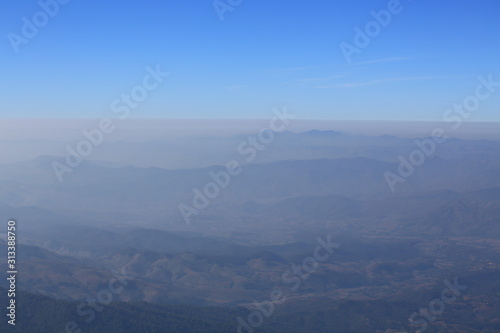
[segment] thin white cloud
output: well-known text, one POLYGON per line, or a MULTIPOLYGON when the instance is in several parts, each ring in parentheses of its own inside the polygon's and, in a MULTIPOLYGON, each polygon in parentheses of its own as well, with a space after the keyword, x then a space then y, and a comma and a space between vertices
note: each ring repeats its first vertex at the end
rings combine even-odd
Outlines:
POLYGON ((310 70, 317 68, 316 66, 304 66, 302 67, 297 67, 281 68, 277 68, 264 70, 266 73, 271 74, 278 74, 283 75, 281 74, 286 74, 303 71, 310 70))
POLYGON ((398 61, 411 60, 417 58, 415 57, 391 57, 387 58, 377 59, 360 62, 354 63, 354 65, 359 65, 370 64, 386 62, 393 62, 398 61))
POLYGON ((297 81, 300 82, 313 82, 326 81, 338 78, 344 77, 346 75, 330 75, 332 76, 320 77, 314 77, 298 79, 297 81))
POLYGON ((420 80, 443 79, 451 77, 435 76, 430 76, 426 77, 418 77, 396 78, 388 78, 362 82, 350 82, 342 83, 331 85, 316 86, 315 88, 319 89, 334 88, 345 88, 360 87, 373 85, 390 82, 407 81, 420 80))

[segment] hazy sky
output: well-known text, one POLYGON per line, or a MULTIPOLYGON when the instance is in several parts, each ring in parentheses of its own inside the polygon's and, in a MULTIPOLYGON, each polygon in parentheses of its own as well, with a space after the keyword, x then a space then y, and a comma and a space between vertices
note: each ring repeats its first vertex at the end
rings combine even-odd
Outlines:
MULTIPOLYGON (((301 119, 360 119, 441 120, 445 110, 474 92, 478 76, 491 74, 500 82, 500 0, 412 0, 403 0, 388 24, 370 38, 370 43, 347 61, 339 46, 343 42, 356 46, 354 27, 364 28, 373 18, 370 12, 388 9, 388 1, 368 0, 338 1, 244 0, 220 17, 211 0, 201 1, 170 0, 160 1, 68 1, 44 24, 40 3, 31 0, 21 1, 11 0, 0 3, 0 76, 1 97, 0 118, 22 117, 95 118, 114 116, 110 104, 143 82, 147 65, 171 74, 130 112, 133 118, 269 118, 272 109, 286 105, 301 119), (23 16, 29 21, 42 20, 37 32, 23 35, 23 16), (11 33, 26 38, 14 48, 11 33)), ((471 119, 479 121, 500 121, 500 88, 497 94, 485 101, 471 119)), ((222 4, 235 3, 239 0, 220 0, 222 4)))

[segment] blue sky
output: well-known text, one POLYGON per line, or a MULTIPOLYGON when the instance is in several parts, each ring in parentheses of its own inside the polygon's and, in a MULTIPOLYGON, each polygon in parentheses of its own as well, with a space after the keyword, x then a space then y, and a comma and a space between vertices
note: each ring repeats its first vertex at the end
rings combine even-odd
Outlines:
MULTIPOLYGON (((373 18, 369 12, 388 9, 388 1, 369 0, 336 1, 244 0, 225 13, 222 22, 211 1, 152 0, 111 2, 72 0, 60 7, 57 14, 15 53, 8 36, 10 32, 22 36, 23 16, 30 21, 41 8, 38 1, 10 1, 0 3, 0 58, 1 118, 97 118, 113 116, 110 105, 117 98, 142 82, 147 66, 159 66, 171 75, 130 113, 133 118, 269 118, 273 108, 286 106, 302 119, 441 120, 445 110, 474 92, 478 76, 491 74, 500 82, 500 0, 457 1, 401 0, 401 13, 393 14, 391 20, 348 64, 339 46, 342 41, 354 45, 355 27, 363 29, 373 18)), ((500 90, 483 103, 470 120, 485 121, 500 121, 500 90)))

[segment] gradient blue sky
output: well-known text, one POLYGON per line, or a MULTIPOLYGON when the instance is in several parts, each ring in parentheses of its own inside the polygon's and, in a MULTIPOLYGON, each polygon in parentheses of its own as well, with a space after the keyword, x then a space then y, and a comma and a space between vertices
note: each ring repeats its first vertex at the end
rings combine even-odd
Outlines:
MULTIPOLYGON (((112 116, 110 103, 141 82, 146 66, 159 65, 171 75, 131 114, 135 118, 269 118, 273 108, 285 105, 301 119, 441 120, 445 110, 474 92, 478 76, 491 74, 500 82, 500 1, 496 0, 412 0, 401 0, 403 9, 359 55, 354 55, 352 64, 347 63, 339 47, 340 42, 353 43, 355 25, 363 28, 372 18, 369 11, 386 9, 388 1, 368 0, 331 1, 245 0, 220 21, 211 0, 201 1, 172 0, 156 1, 70 1, 16 54, 6 35, 11 32, 20 34, 23 16, 30 18, 40 9, 37 0, 9 1, 0 3, 0 81, 1 95, 0 118, 31 117, 72 118, 96 118, 112 116)), ((485 121, 500 121, 500 89, 496 95, 484 102, 470 120, 485 121)))

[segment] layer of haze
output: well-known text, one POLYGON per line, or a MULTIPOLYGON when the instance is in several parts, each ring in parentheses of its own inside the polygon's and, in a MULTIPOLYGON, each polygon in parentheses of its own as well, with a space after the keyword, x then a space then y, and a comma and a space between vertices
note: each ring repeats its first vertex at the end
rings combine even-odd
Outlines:
MULTIPOLYGON (((153 120, 149 119, 120 121, 114 120, 115 128, 112 133, 103 135, 102 143, 96 146, 86 160, 95 161, 117 166, 130 165, 145 167, 153 166, 168 168, 190 168, 203 167, 215 164, 223 164, 231 155, 237 154, 237 145, 246 140, 248 136, 257 134, 263 129, 268 128, 270 119, 254 120, 226 120, 202 119, 196 120, 162 119, 153 120)), ((2 164, 29 160, 46 155, 57 157, 67 156, 67 147, 75 148, 80 141, 87 140, 82 131, 90 131, 98 127, 99 119, 72 120, 64 119, 5 119, 0 122, 0 148, 2 152, 2 164)), ((293 119, 285 130, 289 132, 297 133, 315 130, 340 132, 354 136, 371 136, 392 135, 404 138, 421 138, 431 136, 434 129, 439 127, 450 128, 450 123, 429 122, 353 121, 309 120, 293 119)), ((463 122, 459 130, 446 132, 451 138, 500 140, 500 123, 463 122)), ((278 132, 275 137, 280 138, 283 148, 287 144, 278 132)), ((273 154, 268 148, 267 154, 273 154)))

